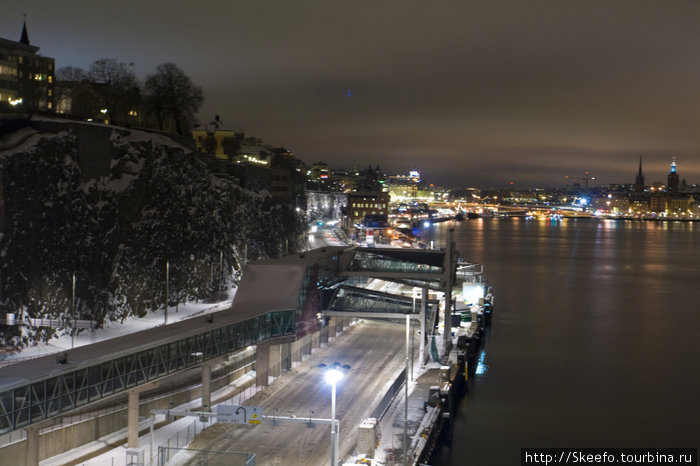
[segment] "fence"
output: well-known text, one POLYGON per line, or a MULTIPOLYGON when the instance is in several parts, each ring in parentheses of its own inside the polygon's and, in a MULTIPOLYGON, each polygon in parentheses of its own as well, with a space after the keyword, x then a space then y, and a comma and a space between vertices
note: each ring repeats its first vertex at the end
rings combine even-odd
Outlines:
MULTIPOLYGON (((152 457, 156 449, 160 451, 162 446, 167 455, 174 454, 170 450, 183 450, 206 425, 211 425, 212 418, 206 424, 194 420, 164 441, 157 440, 157 446, 150 446, 146 448, 146 454, 145 464, 162 464, 158 462, 152 462, 152 457)), ((309 339, 296 351, 288 353, 281 362, 269 368, 269 374, 275 378, 291 369, 293 365, 311 355, 313 346, 313 341, 309 339)), ((232 374, 238 371, 248 372, 255 361, 255 354, 243 354, 232 364, 234 368, 230 367, 221 367, 212 372, 212 386, 216 380, 226 385, 232 374)), ((108 413, 122 411, 126 412, 126 407, 121 404, 104 409, 87 410, 71 416, 65 416, 60 424, 42 429, 42 434, 55 429, 60 429, 69 424, 76 423, 108 413)), ((251 397, 264 388, 254 384, 224 401, 223 404, 242 405, 251 397)), ((0 446, 26 439, 26 431, 12 431, 0 436, 0 446)), ((329 329, 326 327, 319 332, 318 341, 319 345, 329 342, 329 329)), ((127 464, 127 458, 117 456, 110 459, 112 466, 121 466, 127 464)), ((217 455, 211 456, 208 451, 206 455, 201 455, 204 462, 195 462, 187 464, 217 464, 209 461, 217 455)), ((142 401, 146 402, 172 396, 172 394, 159 394, 142 401)), ((336 330, 340 334, 344 329, 344 325, 336 330)), ((85 465, 99 464, 87 461, 85 465)), ((192 387, 183 387, 182 390, 186 391, 192 387)), ((352 325, 353 321, 349 321, 347 325, 352 325)), ((255 464, 254 462, 240 464, 255 464)))
MULTIPOLYGON (((72 415, 63 416, 60 421, 51 426, 41 429, 41 435, 75 424, 100 417, 109 414, 121 411, 126 415, 126 405, 123 403, 101 408, 89 408, 72 415)), ((244 370, 253 365, 255 358, 253 354, 240 359, 233 367, 223 367, 218 369, 212 373, 212 384, 213 386, 220 382, 225 385, 228 382, 227 378, 233 373, 240 370, 244 370)), ((0 446, 4 446, 25 440, 27 436, 26 430, 22 429, 5 433, 0 435, 0 446)), ((145 404, 158 399, 172 397, 172 393, 160 394, 144 399, 141 404, 145 404)), ((191 390, 192 386, 186 386, 179 390, 185 392, 191 390)))
POLYGON ((181 457, 187 456, 189 460, 186 464, 201 466, 256 466, 256 458, 254 453, 246 452, 223 451, 205 450, 199 450, 183 448, 167 447, 159 447, 157 466, 164 466, 168 463, 164 460, 181 452, 181 457))
POLYGON ((170 459, 171 451, 177 453, 177 451, 185 449, 198 433, 212 424, 212 416, 210 416, 207 422, 203 423, 197 420, 193 420, 187 427, 169 438, 158 446, 158 456, 155 463, 160 466, 165 466, 170 459))
POLYGON ((370 417, 380 419, 387 408, 397 393, 399 392, 405 381, 406 376, 405 371, 402 371, 386 393, 379 404, 372 413, 370 417))
MULTIPOLYGON (((180 430, 158 445, 158 457, 154 464, 161 466, 165 466, 170 459, 170 455, 176 453, 180 450, 188 450, 187 447, 197 434, 201 432, 204 428, 211 426, 214 422, 214 417, 210 415, 206 422, 202 422, 198 420, 194 420, 184 428, 180 430)), ((241 406, 246 400, 254 395, 264 387, 253 386, 249 387, 223 402, 223 404, 241 406)), ((208 457, 205 453, 204 458, 204 462, 193 462, 190 464, 202 465, 219 463, 206 462, 208 457)), ((190 450, 194 452, 199 450, 190 450)), ((235 464, 233 463, 224 463, 227 464, 235 464)), ((248 464, 244 462, 240 464, 248 464)), ((249 464, 254 465, 254 462, 249 464)))

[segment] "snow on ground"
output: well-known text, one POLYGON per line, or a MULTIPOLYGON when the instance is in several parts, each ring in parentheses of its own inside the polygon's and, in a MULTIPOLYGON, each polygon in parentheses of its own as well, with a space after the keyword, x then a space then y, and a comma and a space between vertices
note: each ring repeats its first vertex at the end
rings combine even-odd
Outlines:
MULTIPOLYGON (((110 339, 163 325, 164 321, 164 310, 160 309, 143 317, 131 317, 123 323, 112 321, 107 321, 102 329, 80 331, 73 340, 70 334, 65 334, 51 340, 47 343, 38 343, 34 346, 24 348, 18 352, 7 355, 1 362, 6 365, 12 361, 17 361, 34 358, 60 352, 70 348, 74 345, 75 347, 87 345, 97 342, 110 339)), ((226 299, 217 303, 205 303, 197 302, 180 304, 177 308, 173 306, 168 308, 168 323, 173 323, 200 315, 220 311, 230 306, 237 289, 235 287, 228 290, 226 299)))
MULTIPOLYGON (((70 349, 72 344, 82 346, 162 325, 164 320, 163 309, 141 318, 130 318, 125 323, 107 322, 104 328, 93 331, 83 331, 72 340, 70 334, 53 339, 47 344, 42 343, 25 349, 21 352, 8 356, 6 360, 19 360, 41 356, 70 349)), ((195 417, 184 417, 154 431, 153 438, 148 434, 139 438, 139 447, 143 449, 146 464, 151 464, 151 444, 164 445, 178 443, 184 448, 183 438, 198 432, 210 424, 195 417)), ((86 445, 41 462, 41 466, 50 466, 75 462, 126 436, 126 429, 117 432, 86 445)), ((218 303, 188 303, 180 305, 176 312, 174 306, 168 309, 168 322, 173 323, 206 313, 215 312, 229 307, 237 290, 233 288, 228 291, 228 298, 218 303)), ((251 387, 238 395, 232 396, 239 386, 245 383, 247 378, 256 376, 252 371, 242 378, 212 394, 213 399, 228 399, 225 404, 241 404, 261 387, 251 387)), ((123 445, 78 464, 88 466, 126 464, 127 447, 123 445)), ((392 438, 399 433, 398 428, 392 425, 391 415, 379 421, 385 438, 392 438)), ((381 290, 389 292, 397 292, 397 285, 377 280, 372 284, 381 290)), ((377 456, 370 464, 380 465, 385 464, 386 446, 377 450, 377 456)), ((195 408, 202 402, 199 398, 175 408, 177 410, 187 410, 195 408)), ((434 365, 432 364, 422 370, 416 360, 414 364, 415 378, 434 365)), ((190 459, 188 455, 181 453, 175 463, 186 462, 190 459)), ((152 419, 141 420, 141 429, 147 429, 152 419)), ((334 235, 328 235, 326 241, 343 243, 334 235)), ((442 337, 435 340, 442 351, 442 337)), ((164 420, 163 414, 155 418, 156 423, 164 420)), ((409 394, 413 391, 413 384, 409 383, 409 394)), ((356 461, 360 457, 350 459, 356 461)))
MULTIPOLYGON (((128 429, 124 428, 100 439, 51 458, 41 461, 39 466, 58 466, 69 463, 81 466, 93 466, 122 465, 126 464, 128 448, 125 441, 128 429), (84 458, 102 450, 106 444, 111 444, 120 440, 124 440, 123 444, 89 459, 84 458)), ((160 428, 154 429, 153 434, 148 433, 139 437, 139 448, 144 452, 144 461, 146 465, 156 464, 158 446, 171 447, 171 457, 177 453, 176 447, 184 448, 194 436, 216 421, 211 418, 204 422, 198 417, 182 417, 160 428)), ((241 404, 263 387, 251 387, 235 396, 233 394, 239 387, 255 377, 254 371, 238 379, 233 383, 211 394, 213 399, 227 398, 225 404, 241 404)), ((173 408, 174 411, 188 411, 197 409, 201 404, 202 399, 198 398, 173 408)), ((139 422, 141 431, 149 428, 152 420, 148 418, 139 422)), ((165 421, 165 415, 159 414, 154 417, 156 424, 165 421)))

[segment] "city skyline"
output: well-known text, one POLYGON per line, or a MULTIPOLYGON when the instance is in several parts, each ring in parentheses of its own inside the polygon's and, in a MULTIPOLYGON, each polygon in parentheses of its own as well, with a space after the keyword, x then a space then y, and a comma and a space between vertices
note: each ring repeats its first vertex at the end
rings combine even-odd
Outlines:
POLYGON ((202 124, 217 114, 228 127, 293 150, 304 162, 324 161, 335 167, 378 165, 388 172, 404 172, 417 167, 433 182, 447 186, 525 187, 562 186, 590 171, 596 184, 633 183, 640 155, 648 184, 664 181, 675 156, 680 177, 690 184, 700 182, 700 92, 696 89, 700 67, 693 51, 700 38, 700 6, 683 2, 612 1, 601 4, 578 2, 516 2, 439 4, 408 2, 334 4, 273 2, 232 4, 221 2, 173 4, 164 2, 101 4, 74 1, 62 5, 31 0, 22 4, 4 6, 0 26, 0 37, 18 41, 25 13, 31 42, 44 55, 56 58, 56 67, 75 66, 86 69, 101 57, 132 63, 140 80, 164 62, 175 62, 204 90, 205 102, 199 115, 202 124))

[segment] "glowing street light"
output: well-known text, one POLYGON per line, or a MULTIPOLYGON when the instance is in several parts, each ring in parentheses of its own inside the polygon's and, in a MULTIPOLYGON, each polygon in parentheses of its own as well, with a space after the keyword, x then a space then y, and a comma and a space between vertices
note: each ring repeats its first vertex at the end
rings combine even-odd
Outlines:
MULTIPOLYGON (((337 458, 339 442, 338 435, 338 428, 335 417, 336 405, 336 386, 339 381, 343 379, 344 373, 340 370, 348 370, 352 367, 346 364, 342 366, 340 363, 336 362, 329 367, 325 374, 325 380, 332 385, 331 408, 331 466, 337 466, 338 460, 337 458)), ((318 366, 322 368, 327 368, 326 364, 323 363, 318 366)))

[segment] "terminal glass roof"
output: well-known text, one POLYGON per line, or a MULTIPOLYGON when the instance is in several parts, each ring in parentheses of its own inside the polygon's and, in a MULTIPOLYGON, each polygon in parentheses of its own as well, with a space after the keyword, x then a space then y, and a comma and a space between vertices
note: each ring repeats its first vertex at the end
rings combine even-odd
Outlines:
POLYGON ((388 272, 399 273, 426 273, 438 275, 442 274, 442 266, 439 265, 415 262, 396 257, 394 257, 381 253, 374 252, 370 250, 358 250, 349 265, 348 271, 357 272, 380 272, 384 273, 388 272))

